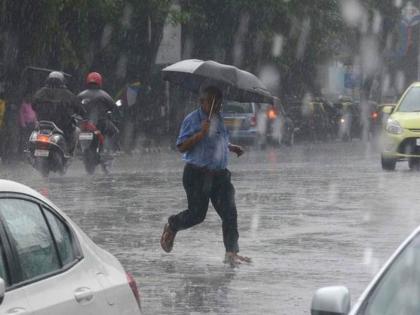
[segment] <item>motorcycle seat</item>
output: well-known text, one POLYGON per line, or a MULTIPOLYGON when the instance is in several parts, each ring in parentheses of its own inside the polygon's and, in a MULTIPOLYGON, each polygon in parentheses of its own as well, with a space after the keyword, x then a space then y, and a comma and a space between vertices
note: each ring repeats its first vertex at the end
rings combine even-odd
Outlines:
POLYGON ((56 133, 60 134, 64 136, 64 133, 54 122, 50 121, 39 121, 39 130, 43 129, 47 129, 52 131, 55 133, 56 133))

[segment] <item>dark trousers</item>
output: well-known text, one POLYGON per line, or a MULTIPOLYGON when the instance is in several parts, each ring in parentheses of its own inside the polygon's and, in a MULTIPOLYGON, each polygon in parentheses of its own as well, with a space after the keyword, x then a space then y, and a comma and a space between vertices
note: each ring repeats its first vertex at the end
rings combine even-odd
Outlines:
POLYGON ((187 229, 195 225, 200 223, 205 219, 210 199, 216 211, 222 220, 223 241, 227 252, 239 252, 238 242, 237 211, 234 198, 235 192, 234 188, 231 182, 231 173, 227 170, 213 171, 187 164, 185 165, 183 176, 183 185, 187 195, 188 205, 188 209, 170 217, 168 221, 172 229, 176 231, 187 229))

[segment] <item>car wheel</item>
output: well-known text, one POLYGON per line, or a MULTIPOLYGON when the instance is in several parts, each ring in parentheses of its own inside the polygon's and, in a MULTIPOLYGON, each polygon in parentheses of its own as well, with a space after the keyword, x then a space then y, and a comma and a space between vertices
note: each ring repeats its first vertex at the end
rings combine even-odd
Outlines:
POLYGON ((410 170, 414 170, 419 171, 420 169, 420 159, 416 158, 410 158, 408 161, 408 165, 410 170))
POLYGON ((384 170, 391 171, 395 170, 396 166, 396 160, 391 158, 387 158, 382 155, 381 157, 381 161, 382 169, 384 170))

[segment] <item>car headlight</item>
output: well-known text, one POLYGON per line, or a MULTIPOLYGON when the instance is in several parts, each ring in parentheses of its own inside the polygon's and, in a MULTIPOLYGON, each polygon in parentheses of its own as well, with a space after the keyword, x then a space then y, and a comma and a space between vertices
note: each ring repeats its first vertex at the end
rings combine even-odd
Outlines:
POLYGON ((403 129, 398 121, 394 120, 390 118, 389 118, 386 125, 386 131, 393 134, 401 134, 403 131, 403 129))

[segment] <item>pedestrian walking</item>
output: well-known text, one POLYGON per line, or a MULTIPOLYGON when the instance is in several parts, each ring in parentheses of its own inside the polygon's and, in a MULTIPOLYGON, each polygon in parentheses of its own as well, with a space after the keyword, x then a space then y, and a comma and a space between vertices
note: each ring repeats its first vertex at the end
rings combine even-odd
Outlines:
POLYGON ((234 266, 243 262, 250 262, 249 258, 238 255, 239 250, 238 239, 237 211, 234 197, 235 191, 231 181, 231 173, 227 168, 229 151, 236 153, 239 158, 244 152, 241 146, 229 144, 228 133, 220 113, 222 102, 222 93, 218 87, 210 86, 202 91, 200 98, 201 106, 189 114, 183 121, 176 145, 179 151, 184 154, 182 159, 186 162, 183 175, 183 185, 187 195, 188 209, 168 218, 168 222, 165 226, 161 238, 161 245, 164 251, 168 252, 172 250, 176 233, 189 228, 202 222, 205 219, 210 199, 222 222, 223 240, 226 251, 225 262, 234 266))

